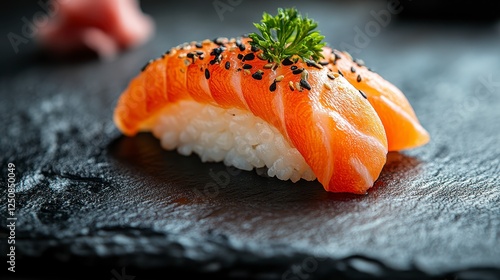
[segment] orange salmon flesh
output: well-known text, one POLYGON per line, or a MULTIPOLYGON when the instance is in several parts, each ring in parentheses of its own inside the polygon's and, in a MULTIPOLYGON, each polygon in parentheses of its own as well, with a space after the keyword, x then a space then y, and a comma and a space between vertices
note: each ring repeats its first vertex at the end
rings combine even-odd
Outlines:
POLYGON ((162 56, 149 62, 137 76, 131 80, 128 86, 120 96, 114 112, 114 122, 123 134, 132 136, 142 131, 149 132, 168 107, 183 101, 191 101, 227 109, 233 108, 244 111, 263 120, 276 129, 290 145, 298 150, 326 191, 364 194, 371 187, 385 165, 387 152, 413 148, 423 145, 429 141, 429 135, 420 124, 409 102, 400 90, 360 63, 353 60, 347 53, 324 47, 322 60, 316 62, 292 57, 279 63, 273 63, 263 58, 261 50, 251 46, 248 38, 218 39, 187 43, 171 49, 162 56))

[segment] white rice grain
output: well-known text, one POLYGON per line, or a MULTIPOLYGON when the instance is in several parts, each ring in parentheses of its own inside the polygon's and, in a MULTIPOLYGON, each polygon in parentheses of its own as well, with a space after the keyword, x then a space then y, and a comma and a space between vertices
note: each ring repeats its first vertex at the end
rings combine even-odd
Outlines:
POLYGON ((296 148, 290 145, 276 128, 259 118, 246 111, 232 108, 225 109, 210 105, 198 103, 194 101, 181 101, 168 107, 158 119, 152 129, 153 135, 160 139, 161 146, 168 150, 176 150, 183 155, 197 154, 203 162, 223 162, 227 165, 246 170, 266 168, 268 176, 284 180, 289 180, 296 182, 301 179, 310 180, 316 179, 312 171, 296 148))

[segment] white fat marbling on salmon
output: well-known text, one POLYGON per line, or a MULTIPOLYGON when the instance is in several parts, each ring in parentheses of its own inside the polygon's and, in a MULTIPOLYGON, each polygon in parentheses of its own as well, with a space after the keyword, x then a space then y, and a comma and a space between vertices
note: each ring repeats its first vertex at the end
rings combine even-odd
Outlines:
POLYGON ((247 109, 249 109, 248 103, 247 102, 244 97, 243 90, 242 92, 241 76, 239 75, 232 75, 231 83, 232 87, 235 91, 236 92, 238 97, 243 104, 244 104, 247 109))
POLYGON ((352 157, 349 159, 349 163, 356 171, 365 182, 367 186, 372 186, 374 182, 374 178, 371 175, 367 168, 361 161, 361 160, 356 157, 352 157))

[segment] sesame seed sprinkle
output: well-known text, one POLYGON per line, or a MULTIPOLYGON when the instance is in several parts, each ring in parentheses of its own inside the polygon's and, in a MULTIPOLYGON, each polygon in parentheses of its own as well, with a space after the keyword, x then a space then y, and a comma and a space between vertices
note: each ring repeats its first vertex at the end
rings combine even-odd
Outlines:
POLYGON ((205 73, 203 74, 205 74, 205 78, 208 79, 210 78, 210 73, 208 69, 205 69, 205 73))
POLYGON ((253 78, 257 80, 261 80, 262 78, 262 73, 259 71, 258 71, 253 74, 252 75, 253 78))
POLYGON ((145 70, 153 61, 153 59, 149 60, 141 69, 141 72, 145 71, 145 70))
POLYGON ((230 63, 228 60, 225 64, 225 69, 229 70, 230 68, 230 63))
POLYGON ((275 81, 270 85, 269 89, 271 92, 275 91, 277 87, 276 81, 275 81))
POLYGON ((283 65, 286 66, 292 65, 293 63, 289 58, 285 58, 282 62, 283 65))
POLYGON ((295 88, 300 92, 302 92, 302 88, 299 82, 296 82, 295 84, 295 88))
POLYGON ((356 72, 356 69, 352 66, 350 69, 351 72, 354 73, 356 72))
POLYGON ((367 99, 367 97, 365 93, 363 91, 359 90, 359 92, 362 96, 363 97, 366 99, 367 99))
POLYGON ((246 45, 242 44, 241 40, 237 40, 236 43, 236 44, 240 51, 244 51, 245 50, 245 46, 246 45))
POLYGON ((320 69, 324 68, 323 67, 315 62, 316 61, 309 60, 305 60, 307 66, 312 67, 310 66, 320 69))
POLYGON ((361 76, 358 74, 357 78, 357 82, 361 82, 362 80, 361 76))
POLYGON ((300 86, 309 90, 311 90, 311 86, 310 85, 307 81, 308 80, 302 79, 300 81, 300 86))
POLYGON ((301 78, 305 80, 309 79, 308 78, 309 73, 307 72, 309 71, 305 70, 301 73, 301 78))
POLYGON ((243 58, 243 61, 253 60, 255 57, 256 56, 252 53, 250 53, 246 54, 243 58))
POLYGON ((218 45, 223 45, 226 41, 227 43, 228 39, 224 37, 218 37, 214 39, 213 42, 218 45))

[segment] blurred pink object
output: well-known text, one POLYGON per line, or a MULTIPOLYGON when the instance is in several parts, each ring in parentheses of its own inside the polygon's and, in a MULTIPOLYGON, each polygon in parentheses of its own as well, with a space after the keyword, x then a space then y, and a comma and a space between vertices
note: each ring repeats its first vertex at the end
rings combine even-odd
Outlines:
POLYGON ((47 24, 39 27, 38 39, 42 45, 57 54, 65 55, 86 49, 94 51, 102 58, 108 59, 113 57, 123 50, 141 45, 148 41, 152 36, 155 28, 153 18, 143 13, 137 0, 52 0, 52 4, 57 8, 47 24))

